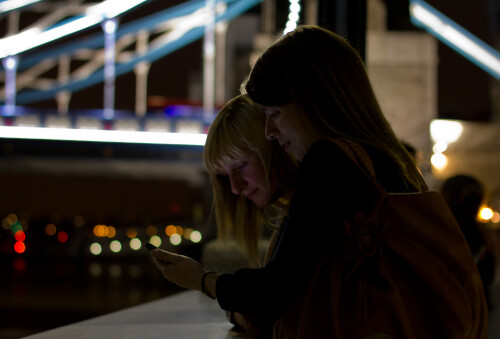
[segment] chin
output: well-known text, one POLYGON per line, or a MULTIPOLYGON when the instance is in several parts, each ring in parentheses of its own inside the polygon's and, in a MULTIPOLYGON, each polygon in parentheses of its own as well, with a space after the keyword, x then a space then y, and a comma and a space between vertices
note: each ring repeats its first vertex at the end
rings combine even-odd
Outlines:
POLYGON ((270 199, 257 199, 252 201, 254 202, 254 203, 257 207, 262 208, 263 208, 269 205, 270 203, 270 199))
POLYGON ((263 208, 268 205, 262 203, 256 202, 254 202, 255 205, 260 208, 263 208))

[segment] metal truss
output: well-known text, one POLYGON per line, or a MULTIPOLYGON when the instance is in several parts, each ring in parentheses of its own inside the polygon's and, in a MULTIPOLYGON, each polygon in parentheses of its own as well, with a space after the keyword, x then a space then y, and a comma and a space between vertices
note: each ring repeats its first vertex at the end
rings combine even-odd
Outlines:
MULTIPOLYGON (((207 6, 207 0, 191 0, 181 4, 118 26, 116 33, 115 54, 116 58, 115 71, 116 76, 133 71, 144 74, 149 68, 150 63, 204 36, 206 25, 222 21, 228 21, 262 1, 260 0, 223 0, 213 1, 214 6, 207 6)), ((55 98, 61 102, 68 101, 71 93, 104 81, 105 47, 105 33, 94 28, 87 34, 77 39, 65 38, 64 42, 52 43, 39 50, 18 53, 19 59, 16 77, 16 105, 24 105, 55 98)), ((87 13, 90 7, 95 5, 79 0, 61 2, 51 1, 38 2, 10 13, 4 13, 4 19, 8 18, 10 30, 8 34, 12 33, 13 22, 25 13, 31 12, 46 13, 38 21, 21 30, 24 32, 36 27, 42 31, 47 31, 80 19, 87 13)), ((1 69, 0 80, 3 86, 0 90, 0 100, 5 101, 5 69, 1 69)))

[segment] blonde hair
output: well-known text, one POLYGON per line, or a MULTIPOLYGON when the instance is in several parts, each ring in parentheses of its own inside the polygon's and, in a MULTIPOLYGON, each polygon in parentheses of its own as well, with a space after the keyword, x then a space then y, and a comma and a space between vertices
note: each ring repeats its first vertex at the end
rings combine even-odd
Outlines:
POLYGON ((225 241, 232 236, 246 251, 252 264, 259 265, 258 242, 262 231, 261 227, 263 223, 273 224, 272 217, 279 208, 272 206, 263 209, 256 206, 253 202, 242 195, 236 195, 232 193, 229 179, 224 175, 220 174, 223 167, 250 154, 257 154, 263 165, 268 186, 273 171, 279 179, 278 186, 275 199, 279 198, 281 194, 293 187, 297 167, 276 142, 267 140, 264 131, 266 118, 261 106, 255 103, 246 95, 240 95, 229 101, 218 114, 209 129, 204 151, 204 160, 214 191, 214 208, 218 231, 218 237, 225 241))
POLYGON ((299 116, 306 133, 314 139, 330 137, 350 140, 379 149, 395 162, 407 185, 419 189, 426 186, 423 179, 413 160, 396 136, 382 112, 371 85, 363 63, 357 52, 345 39, 334 33, 320 27, 304 25, 289 33, 269 47, 260 57, 242 86, 242 92, 247 93, 254 101, 264 105, 281 105, 293 102, 299 106, 305 114, 299 116))

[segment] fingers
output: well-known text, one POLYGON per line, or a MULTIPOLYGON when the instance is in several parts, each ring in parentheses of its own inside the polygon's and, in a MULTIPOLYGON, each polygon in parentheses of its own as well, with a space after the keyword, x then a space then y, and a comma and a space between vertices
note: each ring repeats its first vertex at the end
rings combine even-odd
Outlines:
POLYGON ((172 282, 169 272, 173 269, 174 264, 179 263, 182 256, 169 252, 159 249, 155 249, 150 251, 153 261, 157 268, 162 274, 164 278, 172 282))
POLYGON ((152 259, 153 263, 154 263, 158 270, 163 271, 164 266, 166 265, 165 262, 161 261, 160 261, 156 258, 153 256, 152 259))
POLYGON ((150 252, 153 258, 157 261, 163 262, 164 264, 167 263, 174 263, 178 261, 178 259, 179 255, 169 252, 159 249, 155 249, 150 252))

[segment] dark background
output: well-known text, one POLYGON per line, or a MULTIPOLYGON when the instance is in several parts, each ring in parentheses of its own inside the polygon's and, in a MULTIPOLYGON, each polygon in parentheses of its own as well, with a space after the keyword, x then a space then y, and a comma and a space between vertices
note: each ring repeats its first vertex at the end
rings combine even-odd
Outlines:
MULTIPOLYGON (((0 227, 0 337, 15 338, 99 315, 176 293, 180 290, 164 280, 151 262, 146 250, 125 250, 127 227, 135 227, 139 232, 138 236, 144 243, 149 237, 144 233, 148 225, 156 225, 161 232, 166 225, 171 224, 201 229, 204 237, 201 243, 195 244, 187 241, 178 247, 168 244, 163 232, 164 247, 200 259, 204 243, 215 238, 215 228, 209 217, 211 204, 209 185, 206 180, 200 185, 178 177, 121 175, 103 170, 88 173, 74 165, 76 159, 105 167, 129 161, 153 165, 177 164, 202 169, 202 149, 198 147, 148 146, 67 142, 20 141, 0 139, 0 219, 5 219, 11 212, 28 225, 25 253, 20 255, 13 251, 14 240, 10 230, 0 227), (107 251, 98 257, 90 255, 88 248, 96 239, 92 232, 95 224, 115 225, 124 249, 119 255, 107 251), (65 244, 43 232, 47 223, 52 223, 69 234, 69 239, 65 244), (25 164, 23 159, 35 159, 35 163, 74 164, 62 172, 25 164), (203 207, 203 220, 194 220, 194 209, 200 203, 203 207)), ((498 110, 491 96, 491 86, 499 82, 443 44, 439 42, 438 95, 438 117, 474 121, 498 121, 498 110)), ((189 80, 202 74, 202 41, 198 40, 152 64, 148 80, 148 96, 170 100, 188 100, 189 80)), ((434 0, 429 3, 490 45, 499 44, 499 1, 487 0, 468 1, 434 0)), ((363 54, 366 11, 366 2, 358 0, 345 1, 347 10, 343 21, 339 22, 335 9, 340 0, 320 0, 319 25, 345 33, 363 54)), ((408 1, 386 0, 388 11, 387 28, 393 30, 419 30, 409 22, 408 1)), ((133 111, 135 100, 135 75, 131 73, 116 78, 116 109, 133 111)), ((73 94, 70 104, 70 110, 102 108, 102 83, 73 94)), ((172 6, 182 1, 160 0, 150 2, 122 18, 123 22, 172 6)), ((277 0, 276 21, 277 31, 286 21, 288 0, 277 0)), ((56 109, 55 100, 50 100, 29 105, 34 108, 56 109)), ((260 16, 260 5, 244 15, 260 16)), ((36 15, 23 18, 22 26, 35 19, 36 15)), ((228 98, 239 91, 236 85, 228 94, 228 98)), ((0 29, 5 27, 5 18, 0 18, 0 29)), ((239 70, 242 80, 248 69, 239 70)), ((75 40, 88 33, 70 37, 75 40)))

